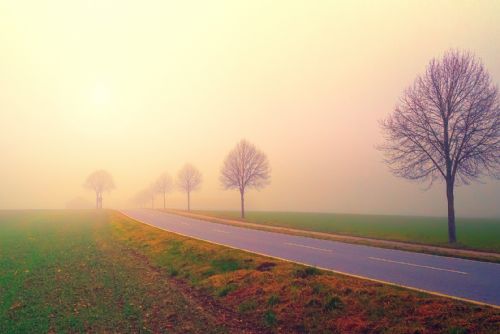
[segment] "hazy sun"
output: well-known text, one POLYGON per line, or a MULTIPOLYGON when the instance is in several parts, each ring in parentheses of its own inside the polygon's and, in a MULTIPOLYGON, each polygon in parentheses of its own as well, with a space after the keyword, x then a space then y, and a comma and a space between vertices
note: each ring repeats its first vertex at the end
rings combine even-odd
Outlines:
POLYGON ((93 89, 92 96, 92 101, 95 105, 100 106, 106 105, 110 103, 111 97, 111 92, 108 86, 102 83, 97 83, 93 89))

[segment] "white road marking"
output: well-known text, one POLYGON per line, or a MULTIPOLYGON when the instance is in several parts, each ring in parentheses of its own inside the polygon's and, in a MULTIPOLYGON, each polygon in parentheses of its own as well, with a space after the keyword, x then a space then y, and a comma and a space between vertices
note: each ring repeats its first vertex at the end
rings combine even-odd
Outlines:
POLYGON ((297 244, 293 243, 285 242, 286 245, 311 249, 326 252, 333 253, 333 251, 329 249, 326 249, 314 247, 305 245, 297 244))
POLYGON ((218 232, 222 233, 229 234, 230 232, 223 230, 218 229, 214 229, 212 230, 218 232))
MULTIPOLYGON (((444 297, 467 302, 473 304, 492 307, 496 309, 500 309, 500 305, 480 301, 469 298, 456 296, 457 295, 448 294, 428 289, 419 288, 414 286, 397 283, 386 280, 365 276, 321 266, 316 266, 316 268, 327 271, 348 276, 389 285, 404 288, 414 291, 426 293, 437 296, 444 297)), ((164 231, 178 235, 226 247, 233 249, 241 250, 262 256, 268 257, 287 262, 300 264, 306 266, 311 266, 310 263, 303 262, 273 255, 269 253, 261 252, 247 248, 244 248, 214 241, 174 231, 164 227, 160 227, 151 223, 146 222, 136 215, 134 218, 134 212, 127 213, 127 209, 123 211, 119 211, 125 216, 130 219, 152 227, 164 231)), ((482 262, 481 264, 494 264, 490 263, 482 262)), ((454 260, 458 258, 450 258, 454 260)), ((474 260, 466 260, 470 262, 474 260)), ((495 263, 494 265, 500 265, 495 263)))
POLYGON ((469 274, 466 272, 455 270, 440 268, 429 266, 410 263, 397 261, 382 258, 372 257, 368 257, 369 259, 374 260, 386 262, 399 264, 417 267, 420 267, 434 270, 451 272, 466 275, 469 274))

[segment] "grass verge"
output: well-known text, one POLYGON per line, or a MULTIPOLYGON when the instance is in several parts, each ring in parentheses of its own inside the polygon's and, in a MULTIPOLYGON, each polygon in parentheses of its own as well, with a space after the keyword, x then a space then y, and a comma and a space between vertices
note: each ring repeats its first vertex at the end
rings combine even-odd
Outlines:
POLYGON ((119 214, 114 214, 111 224, 115 238, 122 241, 130 248, 135 249, 151 261, 155 265, 210 297, 225 308, 240 314, 251 323, 257 324, 269 332, 308 333, 340 332, 359 333, 375 332, 392 333, 445 333, 450 332, 495 333, 500 325, 500 310, 472 304, 336 274, 220 246, 163 231, 134 221, 119 214))
MULTIPOLYGON (((404 241, 389 237, 381 238, 353 235, 347 233, 325 232, 316 231, 313 225, 307 228, 295 227, 287 227, 279 223, 269 223, 264 220, 256 223, 248 219, 232 218, 228 217, 235 215, 232 211, 231 215, 219 214, 212 211, 194 211, 190 212, 178 210, 166 210, 166 212, 179 215, 212 222, 217 223, 244 227, 274 232, 317 238, 378 247, 410 251, 438 255, 447 256, 491 262, 500 263, 500 252, 493 250, 481 250, 466 246, 462 244, 450 245, 445 242, 430 244, 425 243, 425 238, 418 242, 416 237, 411 241, 404 241)), ((485 232, 496 233, 496 228, 500 226, 500 222, 491 219, 493 227, 487 227, 485 232)), ((490 233, 488 243, 496 243, 496 239, 490 233)), ((477 228, 485 228, 481 224, 477 228)), ((394 225, 394 229, 398 228, 394 225)))
MULTIPOLYGON (((319 232, 343 234, 355 236, 426 244, 438 246, 448 246, 447 239, 447 217, 402 216, 394 215, 374 215, 350 214, 291 212, 277 212, 251 211, 246 213, 244 221, 257 224, 285 227, 319 232)), ((500 218, 462 218, 458 217, 456 222, 457 232, 457 237, 459 241, 458 247, 484 251, 500 252, 500 244, 495 236, 500 235, 500 218)), ((198 213, 221 218, 240 219, 238 211, 194 211, 198 213)))

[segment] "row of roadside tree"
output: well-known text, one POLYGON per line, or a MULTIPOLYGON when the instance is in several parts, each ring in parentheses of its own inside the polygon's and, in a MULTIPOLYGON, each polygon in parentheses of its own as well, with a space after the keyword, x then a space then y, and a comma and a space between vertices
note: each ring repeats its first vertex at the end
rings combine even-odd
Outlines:
MULTIPOLYGON (((385 154, 385 161, 389 166, 394 175, 414 181, 426 182, 430 186, 436 181, 444 181, 448 210, 448 238, 450 243, 456 243, 455 216, 455 197, 454 193, 456 185, 466 185, 485 176, 500 178, 500 100, 497 86, 492 80, 483 63, 468 51, 450 50, 440 59, 431 59, 425 72, 417 77, 412 85, 405 90, 392 113, 380 123, 386 142, 378 148, 385 154)), ((245 194, 248 189, 265 187, 269 183, 270 169, 267 156, 246 140, 241 140, 226 158, 220 171, 220 180, 224 189, 234 189, 239 191, 241 204, 241 217, 245 217, 245 194)), ((190 193, 198 189, 202 181, 201 173, 193 166, 188 164, 182 168, 177 177, 177 186, 187 194, 187 209, 190 210, 190 193)), ((144 203, 150 199, 154 202, 154 197, 159 191, 164 197, 164 207, 167 193, 173 189, 173 182, 167 173, 163 175, 147 189, 136 195, 136 203, 144 203)), ((96 207, 102 207, 102 192, 114 188, 113 180, 103 171, 97 171, 87 179, 87 186, 96 192, 96 207)))
MULTIPOLYGON (((227 156, 224 161, 220 171, 220 182, 223 189, 230 190, 238 190, 240 197, 241 218, 245 218, 245 193, 250 189, 260 189, 269 184, 271 171, 267 156, 254 145, 246 140, 241 140, 227 156)), ((133 199, 133 204, 143 207, 150 206, 155 209, 155 198, 161 194, 163 201, 163 209, 166 209, 167 195, 176 189, 176 188, 186 194, 187 210, 191 211, 191 197, 192 193, 200 189, 203 179, 202 174, 198 168, 189 163, 184 165, 178 173, 175 182, 168 172, 164 172, 153 182, 147 187, 135 195, 133 199)))

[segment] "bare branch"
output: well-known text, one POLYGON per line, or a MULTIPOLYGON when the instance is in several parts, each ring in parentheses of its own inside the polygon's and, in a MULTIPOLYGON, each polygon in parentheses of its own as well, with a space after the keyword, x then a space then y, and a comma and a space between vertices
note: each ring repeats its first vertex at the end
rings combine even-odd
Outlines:
POLYGON ((246 188, 250 188, 261 189, 270 183, 270 168, 268 160, 265 154, 259 150, 252 144, 245 140, 241 140, 233 150, 229 153, 224 162, 221 172, 220 180, 222 185, 225 189, 238 189, 244 193, 246 188))
POLYGON ((197 168, 190 164, 186 164, 178 173, 177 182, 178 187, 187 194, 187 208, 189 212, 191 207, 190 204, 190 196, 191 192, 199 189, 202 182, 202 175, 197 168))
POLYGON ((115 189, 115 185, 112 176, 107 172, 103 170, 97 170, 88 176, 84 185, 85 187, 94 191, 96 195, 96 208, 102 208, 102 193, 115 189))
POLYGON ((190 164, 186 164, 178 173, 177 184, 179 188, 183 191, 187 193, 198 190, 202 182, 202 175, 197 168, 190 164))
POLYGON ((496 177, 500 176, 500 105, 497 88, 492 82, 482 63, 470 53, 451 50, 441 60, 433 59, 429 64, 425 73, 417 78, 411 87, 405 91, 393 113, 380 124, 387 142, 379 148, 385 153, 385 160, 394 174, 412 180, 429 182, 429 187, 437 179, 445 179, 448 204, 448 233, 450 242, 456 242, 455 227, 454 188, 455 184, 466 184, 487 174, 496 177))
POLYGON ((159 176, 155 183, 155 189, 158 193, 165 194, 171 192, 173 189, 173 183, 172 178, 169 174, 165 172, 159 176))
POLYGON ((395 175, 414 180, 432 181, 440 176, 452 183, 467 183, 486 174, 493 175, 498 172, 500 161, 499 133, 500 127, 500 109, 497 86, 493 85, 489 76, 481 62, 468 52, 452 51, 446 53, 442 60, 432 59, 425 73, 417 78, 412 86, 406 90, 395 110, 381 125, 387 142, 379 148, 385 153, 386 161, 395 175))

